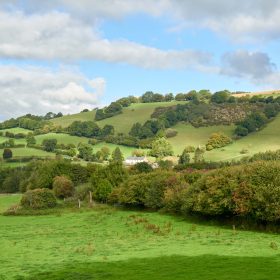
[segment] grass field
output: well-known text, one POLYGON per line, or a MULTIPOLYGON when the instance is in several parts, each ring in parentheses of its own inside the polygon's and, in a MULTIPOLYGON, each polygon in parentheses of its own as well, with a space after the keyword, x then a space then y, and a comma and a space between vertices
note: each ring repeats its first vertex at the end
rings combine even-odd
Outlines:
POLYGON ((224 160, 239 159, 245 155, 240 154, 241 149, 245 149, 249 152, 244 156, 251 156, 256 153, 260 152, 264 152, 270 150, 275 150, 280 149, 280 114, 272 122, 268 123, 266 127, 258 132, 253 133, 241 139, 236 141, 232 144, 228 146, 223 148, 225 150, 219 149, 210 151, 206 153, 206 158, 213 160, 224 160))
POLYGON ((75 144, 76 146, 80 143, 88 143, 88 138, 84 137, 72 136, 67 134, 59 133, 49 133, 47 134, 39 135, 35 137, 37 145, 42 143, 44 139, 57 139, 59 145, 60 144, 75 144))
MULTIPOLYGON (((187 102, 181 102, 175 101, 173 102, 147 103, 141 103, 133 104, 128 107, 123 109, 123 113, 113 117, 102 120, 97 122, 100 127, 102 127, 107 124, 114 126, 116 132, 128 133, 134 123, 138 122, 143 123, 149 119, 155 108, 160 107, 165 107, 174 105, 179 104, 183 104, 187 102)), ((61 125, 62 127, 66 127, 70 125, 73 121, 77 120, 84 121, 90 121, 94 120, 95 114, 95 110, 90 112, 82 113, 71 115, 66 116, 59 118, 53 119, 52 122, 57 125, 61 125)))
POLYGON ((181 154, 183 150, 185 147, 190 145, 196 147, 200 146, 198 145, 205 146, 211 134, 217 132, 222 132, 229 136, 232 136, 234 131, 234 126, 212 126, 206 127, 196 128, 189 124, 181 123, 180 123, 175 126, 171 128, 175 129, 178 133, 175 137, 167 139, 172 144, 175 154, 181 154))
MULTIPOLYGON (((223 280, 245 279, 250 280, 279 279, 280 271, 280 257, 279 252, 280 236, 275 234, 233 230, 229 227, 223 227, 208 223, 200 223, 176 217, 155 213, 132 211, 124 211, 104 206, 99 206, 91 210, 69 211, 56 215, 12 217, 8 216, 0 216, 0 242, 1 246, 0 255, 0 279, 7 280, 11 279, 40 280, 97 280, 102 279, 140 280, 169 279, 212 280, 216 279, 223 280), (159 227, 159 232, 153 232, 154 225, 159 227)), ((19 200, 20 196, 0 196, 0 211, 19 200)))
MULTIPOLYGON (((54 157, 54 153, 50 153, 42 150, 30 148, 13 148, 11 149, 13 153, 13 157, 21 157, 30 156, 47 157, 54 157)), ((3 153, 3 149, 0 149, 0 155, 4 154, 3 153)))
POLYGON ((6 131, 17 134, 18 133, 22 133, 27 134, 34 131, 22 128, 16 127, 18 128, 13 128, 0 130, 0 132, 4 132, 5 133, 6 131))

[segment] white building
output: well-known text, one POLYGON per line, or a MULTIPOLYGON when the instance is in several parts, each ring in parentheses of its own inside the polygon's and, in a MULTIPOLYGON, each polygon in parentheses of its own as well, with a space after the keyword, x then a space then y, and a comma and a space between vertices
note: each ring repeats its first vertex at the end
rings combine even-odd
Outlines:
POLYGON ((138 163, 145 162, 149 163, 148 162, 148 161, 146 157, 140 157, 130 156, 132 157, 128 157, 126 158, 124 163, 126 164, 124 165, 134 165, 138 163))

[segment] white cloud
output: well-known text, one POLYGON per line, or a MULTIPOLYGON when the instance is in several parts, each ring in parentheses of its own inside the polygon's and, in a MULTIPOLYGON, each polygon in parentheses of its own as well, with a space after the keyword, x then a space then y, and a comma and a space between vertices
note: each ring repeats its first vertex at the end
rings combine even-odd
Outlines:
POLYGON ((250 52, 242 50, 238 50, 238 51, 227 53, 223 57, 223 67, 221 73, 226 75, 240 77, 246 77, 256 81, 265 79, 266 77, 270 75, 276 70, 276 66, 271 61, 269 57, 266 53, 258 52, 250 52))
POLYGON ((88 22, 94 21, 98 18, 112 18, 117 19, 128 15, 140 13, 148 14, 152 16, 163 16, 177 20, 178 25, 169 30, 179 30, 186 27, 197 28, 201 27, 206 28, 230 37, 233 41, 277 39, 280 38, 280 32, 278 27, 280 23, 280 0, 249 0, 245 1, 227 0, 195 0, 158 0, 154 1, 146 0, 137 1, 129 0, 63 0, 41 1, 27 0, 23 1, 15 0, 11 1, 5 0, 1 0, 2 6, 10 7, 14 5, 14 9, 23 9, 29 12, 47 12, 55 10, 62 10, 70 14, 74 18, 79 18, 88 22))
POLYGON ((58 12, 54 12, 43 14, 27 15, 21 12, 0 12, 0 57, 9 58, 30 59, 51 59, 74 60, 82 59, 93 60, 99 60, 109 62, 125 63, 146 68, 156 69, 177 68, 197 67, 208 63, 210 59, 210 54, 189 50, 182 51, 166 50, 162 50, 128 41, 124 40, 112 41, 101 38, 97 31, 89 25, 79 20, 75 20, 68 14, 58 12))
POLYGON ((104 78, 98 78, 91 80, 88 79, 81 74, 72 70, 65 69, 53 70, 47 68, 35 67, 22 67, 7 65, 5 66, 0 66, 0 95, 1 99, 0 108, 2 118, 13 117, 29 113, 42 115, 50 111, 57 112, 70 113, 77 112, 85 108, 91 108, 95 107, 103 93, 106 84, 104 78))
POLYGON ((268 54, 260 52, 250 52, 242 50, 238 50, 238 51, 226 53, 222 59, 222 65, 220 70, 220 74, 229 76, 234 78, 245 79, 258 86, 261 88, 280 88, 280 73, 277 69, 276 65, 272 62, 268 54))

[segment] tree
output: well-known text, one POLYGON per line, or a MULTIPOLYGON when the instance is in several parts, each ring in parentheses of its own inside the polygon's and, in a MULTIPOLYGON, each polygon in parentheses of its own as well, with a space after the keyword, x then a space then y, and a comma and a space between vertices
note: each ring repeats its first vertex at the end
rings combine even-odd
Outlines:
POLYGON ((229 91, 225 90, 224 91, 220 91, 216 92, 212 95, 211 100, 214 103, 218 103, 218 104, 227 102, 230 97, 230 95, 229 91))
POLYGON ((139 137, 141 133, 142 129, 142 125, 138 122, 134 124, 133 125, 129 133, 129 135, 136 137, 139 137))
POLYGON ((114 127, 111 125, 105 125, 102 130, 101 133, 103 137, 105 137, 109 135, 113 135, 114 133, 114 127))
POLYGON ((104 160, 108 160, 110 155, 110 149, 109 148, 105 146, 106 147, 102 147, 100 151, 101 153, 102 159, 104 160))
POLYGON ((96 200, 104 203, 107 202, 108 197, 109 195, 112 191, 112 185, 108 179, 101 179, 98 184, 94 191, 94 196, 96 200))
POLYGON ((7 148, 5 148, 3 152, 3 159, 9 159, 13 157, 13 154, 11 149, 7 148))
POLYGON ((134 169, 141 173, 148 173, 152 171, 153 171, 153 169, 151 165, 149 163, 145 162, 141 162, 136 164, 133 166, 133 170, 134 169))
POLYGON ((27 146, 35 145, 36 144, 36 140, 34 136, 32 134, 28 134, 26 138, 27 146))
POLYGON ((194 158, 194 162, 197 163, 202 162, 204 161, 204 157, 205 149, 200 147, 197 147, 195 151, 194 158))
POLYGON ((93 150, 92 146, 88 144, 81 143, 78 147, 79 157, 87 161, 91 159, 92 154, 93 150))
POLYGON ((119 147, 115 147, 117 148, 113 151, 112 156, 112 162, 121 163, 123 162, 124 158, 119 147))
POLYGON ((42 145, 44 150, 48 152, 53 152, 55 150, 57 143, 57 139, 44 139, 42 145))
POLYGON ((186 148, 185 148, 179 158, 179 164, 186 164, 190 162, 190 157, 189 150, 186 148))
POLYGON ((53 189, 54 193, 57 198, 65 198, 73 196, 74 192, 74 185, 72 181, 65 176, 57 176, 54 178, 53 185, 53 189))
POLYGON ((172 145, 165 139, 167 138, 162 137, 157 139, 152 142, 152 148, 150 152, 150 155, 155 157, 160 158, 167 156, 173 155, 172 145))

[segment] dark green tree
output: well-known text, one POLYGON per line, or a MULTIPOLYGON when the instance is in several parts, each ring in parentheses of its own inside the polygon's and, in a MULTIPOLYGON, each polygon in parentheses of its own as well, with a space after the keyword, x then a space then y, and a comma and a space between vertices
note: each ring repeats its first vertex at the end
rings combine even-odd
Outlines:
POLYGON ((48 152, 53 152, 55 150, 57 143, 57 139, 44 139, 42 145, 44 150, 48 152))
POLYGON ((3 152, 3 159, 9 159, 13 157, 13 154, 11 149, 7 148, 5 148, 3 152))

